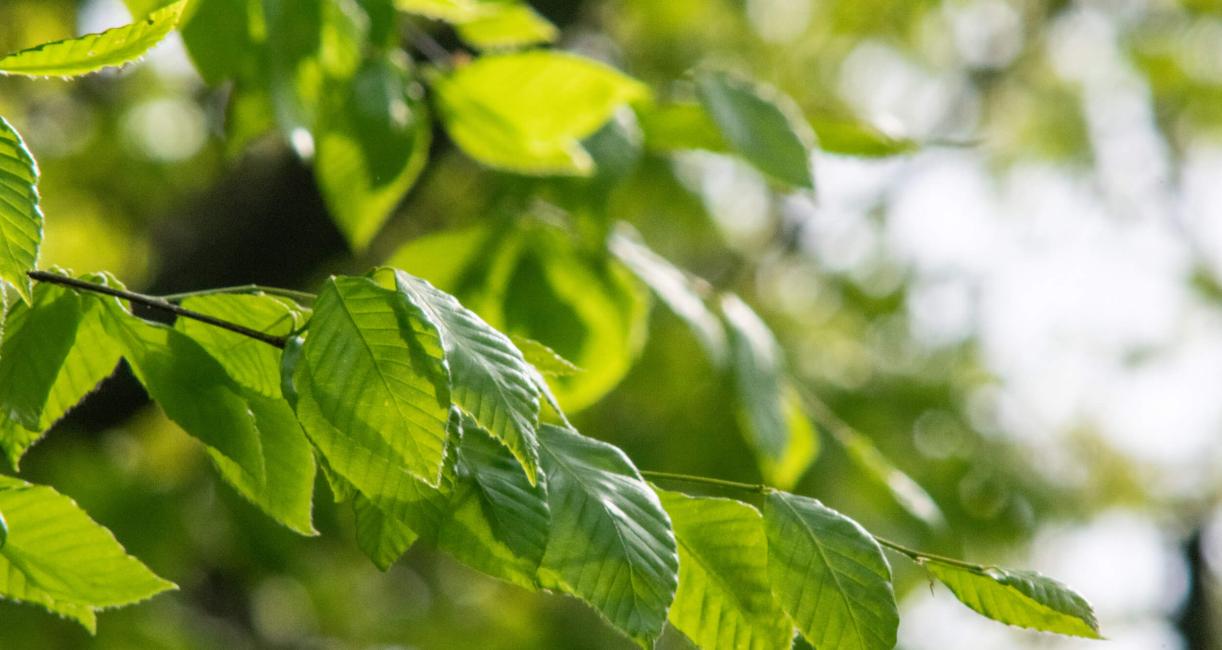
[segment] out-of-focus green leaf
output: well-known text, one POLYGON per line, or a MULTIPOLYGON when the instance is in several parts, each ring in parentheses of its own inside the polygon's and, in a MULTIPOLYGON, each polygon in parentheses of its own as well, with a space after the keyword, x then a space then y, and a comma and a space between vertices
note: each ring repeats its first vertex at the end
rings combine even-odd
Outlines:
POLYGON ((102 304, 90 300, 84 302, 84 313, 77 328, 73 345, 59 367, 38 426, 27 429, 10 418, 0 423, 0 445, 14 469, 18 467, 21 457, 38 439, 103 380, 115 371, 121 356, 118 344, 105 330, 101 317, 102 304))
POLYGON ((624 231, 610 238, 609 247, 619 260, 653 291, 655 295, 689 326, 715 365, 722 365, 727 355, 727 347, 725 331, 719 319, 705 304, 701 296, 701 290, 693 279, 624 231))
POLYGON ((555 51, 532 51, 519 53, 485 56, 434 82, 438 111, 450 136, 468 154, 486 165, 520 173, 547 175, 590 175, 595 165, 580 141, 605 124, 617 107, 649 96, 646 86, 597 61, 555 51))
POLYGON ((541 455, 548 482, 548 495, 552 518, 552 532, 539 574, 544 586, 570 593, 588 602, 622 632, 646 649, 660 635, 677 586, 678 561, 676 545, 670 522, 656 495, 620 449, 566 429, 545 424, 540 427, 541 455))
POLYGON ((32 305, 18 303, 6 314, 3 341, 0 345, 0 416, 30 430, 40 429, 43 419, 43 411, 56 380, 73 345, 83 313, 82 301, 74 291, 50 284, 40 284, 35 288, 32 305))
POLYGON ((478 316, 461 305, 454 297, 435 288, 427 282, 402 271, 395 271, 395 285, 400 294, 437 328, 450 370, 451 395, 454 401, 511 451, 524 470, 530 482, 534 483, 538 470, 538 445, 536 431, 539 414, 539 391, 532 381, 530 370, 521 353, 508 337, 490 326, 478 316))
POLYGON ((919 148, 919 143, 909 139, 893 137, 865 123, 855 120, 815 116, 809 121, 818 139, 818 148, 823 151, 838 154, 863 157, 884 157, 909 153, 919 148))
POLYGON ((95 610, 139 602, 176 586, 158 577, 138 560, 128 555, 109 531, 95 522, 70 499, 47 487, 33 485, 11 477, 0 477, 0 508, 7 522, 8 537, 0 551, 0 593, 4 598, 40 605, 49 611, 78 621, 93 633, 96 627, 95 610))
POLYGON ((889 566, 877 541, 856 522, 812 499, 781 492, 772 492, 765 499, 764 522, 768 544, 768 572, 774 594, 807 640, 820 650, 889 650, 895 646, 899 620, 889 566))
POLYGON ((436 326, 412 312, 403 296, 366 278, 338 277, 330 279, 319 294, 295 380, 299 412, 307 392, 323 421, 304 417, 301 423, 334 470, 375 500, 382 488, 369 488, 365 480, 381 481, 385 471, 401 477, 384 485, 392 493, 413 475, 436 486, 443 462, 450 402, 449 372, 436 326))
POLYGON ((945 522, 942 512, 933 499, 920 485, 893 464, 877 447, 870 439, 854 430, 840 430, 832 437, 843 446, 848 457, 871 478, 887 488, 892 497, 902 508, 915 517, 934 527, 942 526, 945 522))
POLYGON ((325 93, 326 73, 320 55, 323 40, 324 6, 330 0, 264 0, 262 13, 264 20, 263 35, 264 59, 260 78, 252 81, 263 84, 269 98, 276 122, 285 139, 303 159, 312 159, 316 148, 313 136, 325 93))
POLYGON ((262 7, 247 0, 198 0, 180 29, 184 43, 197 71, 209 85, 215 85, 228 78, 253 75, 259 56, 257 48, 251 37, 250 14, 252 10, 262 11, 262 7))
POLYGON ((558 35, 557 28, 527 5, 510 3, 483 3, 499 7, 495 11, 458 23, 455 28, 462 39, 478 48, 486 50, 515 48, 555 41, 558 35))
POLYGON ((735 295, 725 295, 721 301, 721 308, 729 334, 733 371, 739 397, 743 426, 749 442, 758 455, 760 465, 768 481, 783 488, 792 487, 814 460, 818 450, 817 437, 809 421, 802 412, 800 402, 785 373, 782 352, 771 330, 749 306, 735 295))
POLYGON ((970 608, 987 617, 1007 624, 1050 632, 1095 639, 1101 638, 1096 618, 1091 606, 1084 598, 1064 584, 1035 572, 1006 570, 998 568, 973 568, 955 565, 928 558, 921 558, 919 562, 950 589, 958 599, 970 608))
POLYGON ((123 65, 139 58, 160 41, 177 25, 188 0, 180 0, 153 12, 146 17, 131 24, 94 34, 48 43, 0 57, 0 74, 18 74, 28 76, 56 76, 67 77, 91 73, 107 67, 123 65))
MULTIPOLYGON (((229 374, 235 381, 260 394, 272 398, 280 398, 280 355, 276 349, 260 341, 188 318, 179 318, 174 326, 199 343, 229 374)), ((182 307, 277 336, 286 336, 297 326, 302 315, 299 309, 288 300, 267 295, 219 294, 186 298, 182 303, 182 307)))
POLYGON ((385 262, 386 266, 402 269, 418 277, 424 278, 439 289, 456 295, 461 288, 463 278, 467 271, 484 259, 480 255, 492 247, 490 239, 493 233, 486 223, 462 228, 446 229, 411 240, 395 251, 385 262))
POLYGON ((791 646, 794 634, 793 624, 777 603, 772 593, 767 574, 767 545, 762 518, 753 507, 728 499, 690 497, 679 493, 656 490, 672 522, 679 552, 679 584, 668 617, 671 624, 686 635, 699 647, 708 649, 737 648, 752 650, 786 650, 791 646))
POLYGON ((39 168, 21 137, 10 123, 0 116, 0 286, 7 285, 13 287, 26 303, 32 300, 32 282, 25 273, 35 267, 43 234, 43 215, 40 208, 38 190, 39 168))
POLYGON ((730 147, 717 126, 702 105, 695 103, 676 103, 640 106, 637 111, 642 130, 644 134, 646 147, 653 151, 665 153, 677 150, 698 149, 716 152, 728 152, 730 147))
POLYGON ((368 60, 352 78, 332 89, 324 100, 324 109, 319 119, 315 171, 325 200, 337 224, 353 249, 363 251, 415 182, 427 159, 431 133, 431 125, 425 105, 414 97, 404 63, 390 57, 368 60))
POLYGON ((809 150, 815 141, 809 125, 799 118, 800 114, 791 100, 772 89, 766 89, 717 71, 706 71, 697 75, 697 90, 701 102, 732 148, 755 167, 779 181, 795 187, 814 189, 809 150))
POLYGON ((312 524, 313 495, 316 471, 314 452, 292 410, 285 401, 244 391, 247 403, 259 435, 265 473, 263 477, 254 476, 237 463, 210 447, 206 450, 221 475, 243 496, 271 517, 297 533, 309 536, 318 535, 312 524))
POLYGON ((546 345, 529 338, 518 336, 512 337, 515 346, 522 352, 523 358, 542 374, 554 376, 570 376, 581 372, 581 368, 564 358, 546 345))

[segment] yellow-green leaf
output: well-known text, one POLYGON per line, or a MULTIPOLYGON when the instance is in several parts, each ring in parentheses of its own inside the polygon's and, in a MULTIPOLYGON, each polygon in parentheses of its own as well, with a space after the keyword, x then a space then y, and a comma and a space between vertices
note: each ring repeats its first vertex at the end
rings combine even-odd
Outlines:
POLYGON ((10 123, 0 116, 0 287, 6 284, 13 287, 25 302, 32 300, 32 283, 26 273, 35 267, 43 234, 43 215, 40 208, 38 190, 39 168, 21 137, 10 123))

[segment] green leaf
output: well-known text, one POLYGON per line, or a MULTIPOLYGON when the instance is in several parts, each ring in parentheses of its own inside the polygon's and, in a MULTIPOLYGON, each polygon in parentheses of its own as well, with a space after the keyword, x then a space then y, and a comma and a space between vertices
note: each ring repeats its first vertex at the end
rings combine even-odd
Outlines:
POLYGON ((27 429, 40 429, 42 422, 43 411, 55 382, 74 342, 82 314, 81 300, 75 292, 53 285, 41 284, 35 288, 32 305, 17 303, 6 316, 3 341, 0 345, 0 416, 27 429))
POLYGON ((21 137, 10 123, 0 116, 0 288, 6 284, 13 287, 26 303, 32 300, 32 283, 26 273, 35 267, 43 234, 43 215, 40 208, 38 190, 39 168, 21 137))
POLYGON ((67 77, 92 73, 107 67, 119 66, 136 60, 164 38, 177 25, 188 0, 180 0, 153 12, 144 18, 131 24, 102 32, 45 44, 0 57, 0 74, 19 74, 29 76, 56 76, 67 77))
POLYGON ((785 374, 783 354, 772 332, 757 314, 737 296, 726 294, 721 301, 721 308, 729 334, 732 359, 744 430, 748 435, 748 441, 757 454, 761 468, 768 481, 783 488, 792 487, 811 464, 817 453, 817 437, 808 419, 802 411, 799 399, 785 374))
POLYGON ((701 102, 730 145, 750 163, 775 179, 794 187, 814 189, 809 152, 814 140, 810 127, 799 118, 800 114, 791 100, 772 89, 766 89, 733 77, 723 72, 707 71, 697 75, 696 82, 698 94, 701 102))
POLYGON ((162 325, 142 321, 113 304, 107 324, 111 335, 121 343, 124 355, 136 376, 169 418, 191 435, 230 460, 259 482, 267 479, 260 433, 242 388, 230 378, 223 367, 192 339, 181 332, 162 325))
POLYGON ((437 485, 444 457, 450 400, 449 374, 437 328, 411 310, 401 294, 381 287, 368 278, 336 277, 327 281, 316 302, 308 334, 294 380, 298 396, 297 410, 308 435, 338 473, 376 502, 378 497, 398 498, 400 488, 412 492, 411 475, 437 485), (303 416, 302 407, 308 402, 309 417, 303 416))
MULTIPOLYGON (((276 349, 263 342, 211 325, 187 318, 178 318, 174 327, 198 342, 228 373, 236 382, 264 396, 274 398, 280 397, 280 354, 276 349)), ((288 300, 266 295, 217 294, 187 298, 181 304, 185 308, 277 336, 285 336, 294 330, 302 316, 300 309, 288 300)))
POLYGON ((998 568, 969 568, 922 557, 918 561, 951 590, 960 601, 975 611, 991 619, 1012 625, 1050 632, 1095 639, 1101 638, 1096 617, 1090 605, 1084 598, 1064 584, 1035 572, 1006 570, 998 568))
POLYGON ((784 610, 791 616, 804 637, 820 650, 889 650, 895 646, 899 619, 889 566, 877 541, 856 522, 812 499, 781 492, 772 492, 765 499, 764 520, 768 544, 768 572, 773 591, 784 610))
POLYGON ((485 50, 516 48, 554 42, 559 33, 555 26, 537 13, 530 6, 514 3, 483 3, 497 8, 493 11, 456 24, 457 32, 462 39, 476 47, 485 50))
POLYGON ((939 527, 945 524, 944 516, 934 499, 914 480, 894 465, 869 438, 854 430, 845 429, 834 432, 833 438, 842 445, 847 455, 852 462, 865 472, 867 476, 886 488, 896 503, 911 515, 933 527, 939 527))
POLYGON ((793 624, 777 603, 772 593, 767 574, 767 542, 761 515, 749 505, 728 499, 691 497, 675 492, 656 490, 672 522, 679 552, 679 583, 667 620, 702 649, 739 648, 751 650, 787 650, 791 646, 794 634, 793 624))
POLYGON ((510 339, 464 307, 452 296, 438 290, 427 282, 401 271, 395 271, 395 280, 398 291, 425 319, 437 327, 449 366, 453 401, 511 450, 533 484, 538 471, 538 446, 536 431, 539 415, 539 390, 532 380, 530 368, 510 339))
POLYGON ((583 370, 544 344, 529 338, 520 336, 512 336, 511 339, 516 347, 521 351, 524 359, 542 374, 560 377, 576 375, 583 370))
POLYGON ((458 479, 468 481, 479 498, 481 507, 494 535, 518 555, 537 567, 542 561, 549 537, 550 515, 545 482, 532 480, 534 476, 524 476, 517 460, 491 435, 470 421, 463 425, 463 437, 458 458, 458 479))
MULTIPOLYGON (((119 344, 105 331, 101 316, 103 306, 93 299, 84 302, 84 314, 76 330, 73 345, 60 365, 38 425, 27 429, 9 418, 0 423, 0 445, 14 469, 18 467, 21 457, 49 429, 103 380, 114 372, 120 360, 119 344)), ((4 353, 0 347, 0 359, 4 353)))
POLYGON ((353 498, 352 505, 355 517, 356 537, 359 547, 374 563, 380 570, 385 571, 414 544, 418 536, 407 524, 387 516, 369 499, 358 493, 353 498))
POLYGON ((701 297, 702 290, 694 279, 624 231, 611 236, 609 243, 611 252, 664 303, 689 326, 715 365, 722 365, 727 355, 727 345, 725 332, 719 319, 706 305, 701 297))
POLYGON ((648 647, 660 635, 677 586, 678 560, 675 540, 669 519, 651 488, 645 483, 623 452, 611 445, 585 437, 571 430, 545 424, 540 427, 541 456, 548 483, 548 496, 552 519, 552 532, 539 574, 544 586, 570 593, 589 603, 620 630, 643 647, 648 647))
POLYGON ((815 116, 809 121, 817 136, 819 150, 844 155, 874 158, 899 155, 912 152, 919 148, 919 143, 909 139, 892 137, 863 122, 853 119, 836 118, 824 116, 815 116))
POLYGON ((215 449, 208 447, 207 452, 220 473, 241 495, 274 519, 299 534, 313 536, 318 534, 312 523, 313 498, 316 469, 315 455, 292 409, 283 400, 270 398, 244 390, 247 404, 258 432, 264 472, 262 477, 254 475, 215 449))
POLYGON ((425 105, 414 97, 420 94, 402 62, 390 57, 381 57, 365 62, 352 78, 336 85, 326 95, 316 134, 317 148, 315 170, 323 196, 338 226, 354 250, 364 250, 415 182, 426 162, 431 138, 431 125, 425 105))
POLYGON ((250 34, 250 12, 253 8, 261 13, 262 8, 245 0, 197 0, 194 9, 179 28, 188 53, 197 70, 208 85, 214 86, 226 79, 243 75, 249 76, 258 60, 258 52, 250 34))
POLYGON ((436 78, 433 85, 439 114, 452 139, 469 155, 486 165, 520 173, 544 175, 590 175, 595 165, 580 141, 606 123, 617 107, 649 96, 646 86, 599 62, 570 54, 543 50, 481 57, 448 76, 436 78))
POLYGON ((0 477, 0 509, 7 521, 8 531, 6 542, 0 550, 0 597, 39 605, 54 613, 77 620, 92 633, 95 628, 94 610, 136 603, 177 586, 158 577, 139 561, 127 554, 110 532, 92 520, 70 499, 47 487, 33 485, 10 477, 0 477))
POLYGON ((707 111, 698 103, 676 103, 644 106, 638 108, 638 116, 647 147, 652 151, 666 153, 671 151, 696 149, 717 152, 728 152, 730 147, 707 111))

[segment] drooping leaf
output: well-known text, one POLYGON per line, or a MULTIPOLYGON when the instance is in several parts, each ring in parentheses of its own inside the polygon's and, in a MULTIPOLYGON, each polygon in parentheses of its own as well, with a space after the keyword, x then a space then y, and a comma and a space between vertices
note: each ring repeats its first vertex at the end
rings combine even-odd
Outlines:
POLYGON ((449 373, 437 327, 413 313, 401 295, 366 278, 336 277, 328 281, 319 295, 294 381, 298 395, 298 416, 307 400, 312 417, 301 417, 305 430, 335 470, 377 503, 379 495, 394 499, 400 488, 415 490, 409 482, 414 475, 435 486, 438 482, 445 450, 450 401, 449 373))
POLYGON ((518 461, 496 440, 484 430, 470 422, 463 425, 463 437, 458 458, 457 473, 458 481, 469 481, 477 495, 493 534, 519 556, 537 567, 542 560, 549 539, 550 518, 545 481, 528 480, 534 477, 524 476, 518 461))
POLYGON ((580 142, 604 124, 618 106, 647 97, 648 91, 642 84, 599 62, 569 54, 543 50, 518 53, 484 56, 433 83, 439 113, 450 136, 466 153, 486 165, 520 173, 546 175, 590 175, 595 164, 580 142))
POLYGON ((91 73, 107 67, 118 66, 131 62, 141 57, 175 28, 187 4, 187 0, 179 0, 131 24, 94 34, 48 43, 0 57, 0 74, 19 74, 29 76, 58 76, 67 77, 91 73))
MULTIPOLYGON (((274 398, 280 397, 280 355, 276 349, 260 341, 188 318, 179 318, 175 323, 175 327, 199 343, 229 374, 238 383, 264 396, 274 398)), ((186 298, 182 303, 182 307, 277 336, 285 336, 294 330, 302 316, 299 308, 284 299, 266 295, 219 294, 186 298)))
POLYGON ((626 233, 622 232, 611 237, 609 244, 610 249, 616 257, 644 283, 680 318, 690 327, 714 364, 719 365, 725 360, 727 353, 725 332, 719 319, 706 305, 701 297, 701 290, 695 281, 672 264, 626 233))
POLYGON ((555 41, 558 32, 554 25, 539 15, 527 4, 511 0, 394 0, 397 8, 404 11, 452 23, 463 40, 481 49, 513 48, 555 41))
POLYGON ((26 303, 32 301, 32 283, 26 272, 34 268, 37 261, 43 234, 43 218, 37 186, 39 175, 38 166, 21 137, 10 123, 0 116, 0 285, 12 286, 26 303))
POLYGON ((265 471, 263 477, 254 476, 240 465, 211 447, 207 447, 207 452, 220 473, 241 495, 279 523, 300 534, 309 536, 318 535, 312 524, 313 497, 316 469, 314 452, 289 405, 281 399, 267 397, 250 391, 242 391, 258 432, 265 471))
POLYGON ((620 449, 560 427, 545 424, 540 427, 541 457, 548 484, 548 497, 552 520, 551 535, 539 573, 544 586, 570 593, 589 603, 621 631, 643 647, 648 647, 660 634, 677 586, 678 559, 675 540, 669 519, 656 496, 620 449))
POLYGON ((379 569, 385 571, 414 544, 418 536, 410 527, 403 522, 387 516, 369 499, 358 493, 353 498, 352 505, 355 517, 357 544, 379 569))
POLYGON ((854 521, 812 499, 781 492, 772 492, 765 499, 764 521, 768 544, 768 572, 773 591, 782 607, 792 618, 805 638, 820 650, 889 650, 895 646, 899 620, 889 565, 875 539, 854 521))
POLYGON ((543 344, 530 338, 519 336, 512 336, 511 339, 515 345, 521 352, 524 359, 542 374, 554 376, 571 376, 579 373, 583 370, 550 348, 543 344))
POLYGON ((78 621, 92 633, 95 629, 94 610, 139 602, 176 586, 158 577, 139 561, 128 555, 109 531, 95 522, 70 499, 47 487, 34 485, 9 477, 0 477, 0 506, 8 525, 7 539, 0 549, 0 597, 40 605, 49 611, 78 621))
POLYGON ((539 390, 532 381, 529 367, 512 341, 462 305, 453 297, 435 288, 427 282, 401 271, 395 271, 395 283, 400 294, 437 328, 450 370, 451 395, 455 403, 473 416, 478 423, 509 448, 533 484, 537 473, 538 459, 536 432, 539 413, 539 390))
POLYGON ((791 646, 794 634, 793 624, 775 600, 768 581, 767 564, 768 549, 761 514, 748 505, 728 499, 691 497, 675 492, 656 490, 672 522, 679 552, 679 583, 667 620, 698 646, 705 649, 738 648, 746 650, 786 650, 791 646))
POLYGON ((10 419, 0 422, 0 444, 12 467, 16 469, 24 452, 103 380, 115 371, 121 356, 118 343, 105 331, 101 317, 102 305, 94 301, 84 301, 84 312, 76 331, 73 345, 59 367, 38 426, 28 429, 10 419))
POLYGON ((363 250, 386 221, 414 183, 426 161, 431 137, 431 125, 425 105, 419 100, 402 62, 392 57, 382 57, 368 60, 352 78, 336 85, 325 97, 316 136, 317 150, 315 169, 324 198, 338 226, 354 250, 363 250))
POLYGON ((721 308, 729 334, 733 371, 739 399, 744 431, 748 434, 748 441, 756 452, 762 469, 769 482, 785 489, 793 486, 814 460, 818 449, 816 433, 801 409, 801 404, 785 373, 781 349, 770 329, 748 305, 734 295, 725 295, 721 301, 721 308))
POLYGON ((112 303, 106 323, 109 332, 122 346, 123 354, 137 377, 168 417, 188 433, 231 461, 259 482, 267 479, 261 437, 242 389, 207 351, 191 338, 179 331, 135 318, 112 303))
POLYGON ((970 608, 987 617, 1007 624, 1039 630, 1094 639, 1101 638, 1096 617, 1090 605, 1084 598, 1064 584, 1035 572, 1007 570, 993 567, 981 569, 958 566, 932 559, 921 558, 921 564, 950 589, 958 599, 970 608))
POLYGON ((799 116, 792 100, 771 89, 766 89, 717 71, 706 71, 697 75, 696 82, 698 94, 701 102, 731 147, 751 164, 777 180, 794 187, 813 189, 809 150, 815 141, 810 128, 799 116))
POLYGON ((32 305, 18 303, 10 310, 5 319, 3 342, 0 346, 0 417, 27 429, 40 429, 44 409, 55 382, 74 342, 82 314, 81 300, 74 291, 48 284, 40 284, 35 288, 32 305))
POLYGON ((920 145, 913 140, 893 137, 863 122, 848 118, 837 118, 826 116, 814 116, 810 121, 818 140, 818 148, 822 151, 844 155, 873 158, 899 155, 912 152, 918 149, 920 145))

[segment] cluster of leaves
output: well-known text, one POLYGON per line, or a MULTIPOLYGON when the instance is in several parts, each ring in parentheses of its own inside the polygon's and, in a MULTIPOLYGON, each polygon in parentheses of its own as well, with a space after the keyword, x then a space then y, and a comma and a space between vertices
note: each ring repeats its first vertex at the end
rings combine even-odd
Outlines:
MULTIPOLYGON (((642 283, 689 326, 713 362, 736 378, 744 427, 768 482, 789 490, 809 466, 819 443, 807 410, 820 407, 786 371, 783 352, 765 322, 743 301, 679 270, 623 229, 609 234, 590 257, 563 246, 557 233, 448 232, 413 243, 366 276, 332 276, 315 297, 289 292, 198 292, 175 303, 129 292, 112 276, 35 271, 42 229, 37 166, 15 129, 0 119, 0 289, 5 295, 0 364, 0 445, 12 464, 123 360, 170 419, 202 443, 221 477, 266 514, 299 534, 312 535, 313 487, 321 472, 338 502, 352 504, 359 546, 384 569, 421 538, 482 572, 529 589, 555 590, 586 601, 627 637, 648 648, 668 622, 702 647, 787 648, 797 631, 818 648, 887 649, 895 644, 898 614, 885 546, 925 566, 970 608, 1004 623, 1087 637, 1099 635, 1091 608, 1079 595, 1052 579, 924 554, 875 537, 851 519, 813 499, 777 489, 694 477, 654 476, 740 490, 746 500, 693 496, 658 488, 617 447, 579 434, 564 412, 588 404, 616 383, 630 360, 647 303, 637 286, 642 283), (525 267, 578 317, 608 330, 562 356, 543 343, 553 314, 525 314, 509 299, 456 299, 477 257, 508 286, 525 267), (177 313, 172 326, 135 317, 123 300, 177 313), (605 356, 620 366, 600 374, 577 369, 605 356)), ((590 138, 625 120, 656 151, 697 148, 734 153, 785 188, 813 189, 809 155, 816 135, 784 96, 720 71, 694 75, 695 102, 657 103, 646 86, 601 62, 553 50, 503 51, 552 41, 557 30, 523 3, 485 0, 316 0, 308 2, 219 0, 159 5, 133 25, 0 57, 1 73, 70 76, 132 61, 178 25, 204 79, 235 84, 230 136, 238 142, 267 126, 249 123, 250 106, 267 105, 286 138, 313 166, 334 218, 355 250, 367 246, 425 166, 434 113, 458 147, 486 166, 521 174, 595 177, 615 166, 600 159, 590 138), (446 59, 419 71, 397 43, 396 9, 452 23, 461 39, 489 53, 460 65, 446 59)), ((54 490, 0 476, 0 596, 36 604, 94 629, 96 610, 132 603, 173 587, 126 554, 110 534, 54 490)), ((936 506, 856 432, 836 428, 832 436, 918 516, 933 518, 936 506)))

